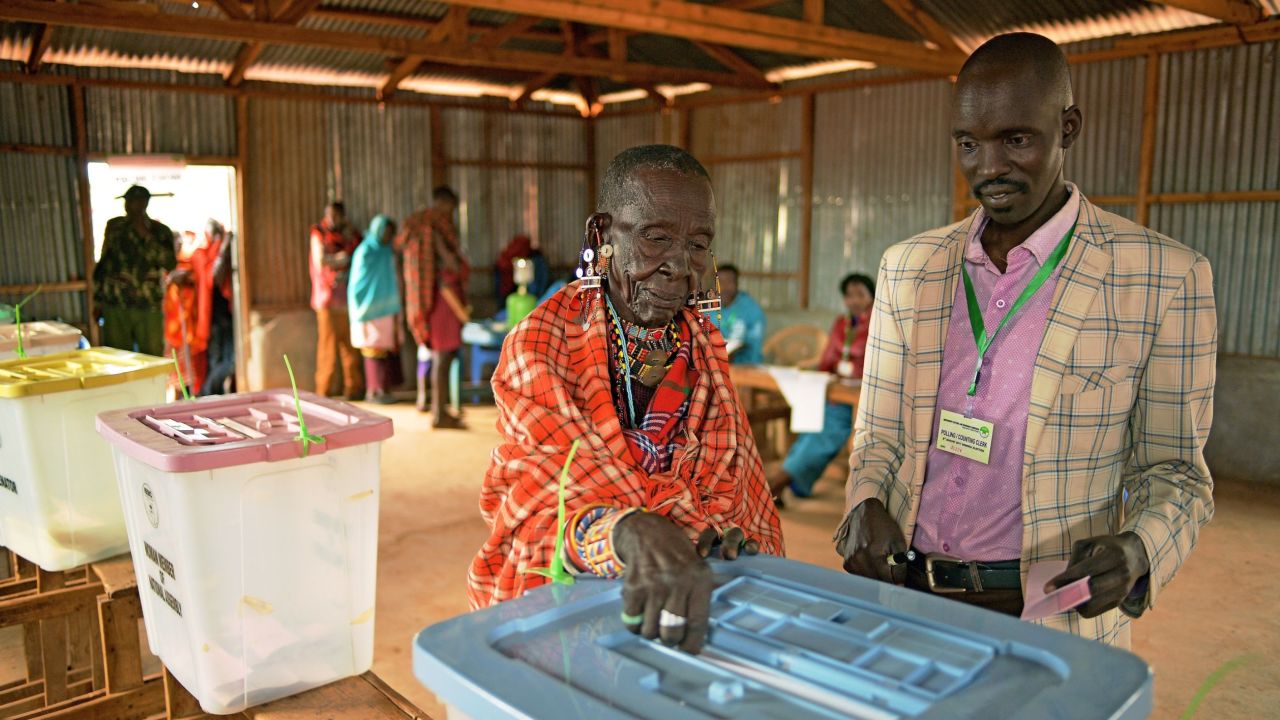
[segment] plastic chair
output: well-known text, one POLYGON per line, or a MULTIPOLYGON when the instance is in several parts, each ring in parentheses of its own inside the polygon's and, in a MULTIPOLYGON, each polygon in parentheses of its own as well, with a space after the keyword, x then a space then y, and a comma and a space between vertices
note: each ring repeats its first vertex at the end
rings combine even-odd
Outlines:
POLYGON ((827 341, 827 333, 820 328, 809 325, 797 325, 780 330, 769 337, 764 344, 763 353, 768 364, 798 367, 803 366, 816 367, 820 360, 827 341))

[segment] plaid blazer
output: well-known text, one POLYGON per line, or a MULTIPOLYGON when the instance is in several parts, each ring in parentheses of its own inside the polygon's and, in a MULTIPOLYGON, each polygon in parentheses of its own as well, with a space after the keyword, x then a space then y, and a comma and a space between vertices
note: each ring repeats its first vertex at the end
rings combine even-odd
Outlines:
MULTIPOLYGON (((1130 531, 1141 537, 1151 564, 1147 596, 1091 620, 1069 611, 1042 623, 1125 648, 1129 643, 1128 616, 1136 617, 1153 603, 1195 545, 1199 528, 1213 516, 1212 480, 1202 454, 1211 424, 1217 338, 1211 271, 1206 259, 1191 249, 1083 200, 1076 233, 1063 264, 1033 374, 1023 469, 1022 579, 1031 563, 1069 558, 1075 540, 1130 531)), ((911 540, 915 527, 932 433, 945 341, 967 236, 977 212, 962 222, 919 235, 888 249, 881 262, 846 495, 846 510, 869 498, 880 498, 911 540)))

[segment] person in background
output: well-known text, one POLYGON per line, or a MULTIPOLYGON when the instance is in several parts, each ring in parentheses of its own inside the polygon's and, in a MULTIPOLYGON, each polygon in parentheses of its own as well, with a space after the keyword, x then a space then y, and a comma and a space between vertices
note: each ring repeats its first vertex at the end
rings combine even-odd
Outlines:
POLYGON ((718 268, 723 307, 722 331, 726 341, 726 348, 732 364, 764 364, 763 348, 766 330, 766 319, 764 311, 756 300, 746 292, 739 289, 739 270, 735 265, 725 264, 718 268))
POLYGON ((1035 563, 1067 561, 1066 569, 1039 589, 1050 590, 1087 577, 1091 598, 1077 608, 1038 622, 1121 648, 1130 645, 1130 621, 1152 607, 1196 545, 1199 529, 1213 517, 1213 481, 1203 453, 1212 422, 1218 328, 1211 269, 1203 254, 1097 206, 1064 177, 1065 156, 1081 137, 1084 115, 1074 101, 1068 60, 1060 48, 1043 35, 1016 33, 992 38, 970 56, 956 78, 949 127, 961 173, 981 206, 964 221, 917 235, 888 249, 880 264, 881 299, 875 306, 846 492, 846 517, 834 537, 846 571, 1016 616, 1023 610, 1025 577, 1035 563), (914 547, 916 560, 890 566, 886 558, 914 547))
POLYGON ((351 256, 360 240, 355 232, 346 222, 344 203, 334 202, 327 206, 323 221, 312 226, 310 240, 310 273, 312 285, 311 304, 317 319, 316 392, 324 397, 338 394, 335 384, 338 361, 341 357, 344 390, 347 400, 364 399, 364 383, 360 355, 350 343, 350 328, 347 307, 347 287, 351 256))
POLYGON ((147 188, 135 184, 121 196, 125 202, 125 216, 111 219, 106 226, 101 256, 93 271, 95 306, 103 322, 103 345, 159 356, 164 353, 164 320, 162 304, 167 283, 190 283, 190 272, 176 269, 177 263, 173 231, 147 215, 151 194, 147 188))
POLYGON ((228 234, 222 224, 211 218, 207 224, 205 232, 211 245, 217 248, 215 261, 213 267, 212 306, 208 347, 208 374, 200 391, 201 395, 222 395, 230 389, 233 393, 236 367, 232 277, 233 270, 232 249, 235 238, 233 234, 228 234))
MULTIPOLYGON (((453 217, 458 205, 458 197, 450 187, 440 186, 433 190, 433 205, 407 218, 396 241, 396 248, 404 253, 405 311, 410 330, 419 346, 419 358, 430 353, 431 381, 430 407, 433 427, 441 429, 466 429, 462 420, 445 409, 450 367, 461 346, 461 329, 471 313, 464 303, 466 286, 470 269, 461 249, 453 217)), ((425 371, 420 361, 418 384, 418 410, 427 410, 425 371)))
MULTIPOLYGON (((783 463, 770 477, 770 487, 777 502, 782 505, 782 490, 789 487, 796 497, 806 498, 811 496, 814 485, 826 468, 847 443, 852 430, 853 408, 847 404, 827 402, 822 432, 799 434, 783 463)), ((835 374, 841 379, 856 380, 862 377, 867 344, 869 323, 875 295, 875 284, 869 276, 851 273, 841 281, 840 287, 846 311, 833 322, 825 348, 818 365, 818 370, 835 374)))
POLYGON ((391 391, 402 382, 399 352, 401 341, 401 298, 394 251, 392 246, 396 230, 395 222, 384 215, 378 215, 373 220, 352 259, 348 296, 352 343, 363 355, 367 389, 366 401, 389 405, 397 401, 391 391))
MULTIPOLYGON (((208 349, 213 311, 214 281, 214 267, 221 248, 222 235, 215 236, 206 231, 198 237, 194 232, 186 231, 180 235, 177 250, 177 269, 186 272, 187 282, 169 284, 165 292, 163 307, 166 356, 176 352, 183 379, 187 385, 187 393, 196 394, 203 387, 208 369, 208 349)), ((181 395, 176 376, 171 379, 171 388, 177 390, 175 397, 181 395)))
POLYGON ((531 294, 537 297, 544 293, 550 281, 550 271, 548 263, 537 241, 525 234, 520 234, 513 237, 510 243, 503 250, 495 262, 495 276, 498 308, 504 307, 506 298, 517 289, 514 278, 515 259, 525 257, 533 263, 534 277, 526 289, 531 294))

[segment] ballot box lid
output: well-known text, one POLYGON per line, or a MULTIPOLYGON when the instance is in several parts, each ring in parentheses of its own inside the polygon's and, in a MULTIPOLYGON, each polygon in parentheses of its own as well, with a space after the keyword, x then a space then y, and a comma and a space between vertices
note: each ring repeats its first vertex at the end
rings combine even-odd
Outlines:
MULTIPOLYGON (((78 328, 65 323, 53 321, 23 322, 20 329, 24 348, 29 351, 33 349, 60 346, 74 348, 81 342, 82 334, 78 328)), ((5 353, 16 352, 18 345, 19 326, 15 324, 0 324, 0 352, 5 353)))
POLYGON ((954 601, 794 561, 762 556, 729 562, 712 561, 716 579, 709 640, 701 655, 689 655, 630 633, 621 622, 620 582, 588 578, 570 586, 542 586, 517 599, 433 625, 417 634, 413 646, 414 674, 447 704, 472 717, 693 719, 698 718, 877 718, 1145 718, 1152 708, 1150 667, 1129 652, 954 601))
POLYGON ((393 433, 392 420, 349 403, 300 391, 297 401, 289 388, 223 396, 211 396, 161 406, 114 410, 97 415, 96 430, 120 451, 161 471, 188 472, 291 459, 388 439, 393 433), (308 435, 320 440, 302 441, 299 413, 308 435))
POLYGON ((162 358, 105 347, 100 347, 17 359, 0 360, 0 398, 18 398, 43 394, 102 387, 167 373, 172 370, 172 362, 162 358))

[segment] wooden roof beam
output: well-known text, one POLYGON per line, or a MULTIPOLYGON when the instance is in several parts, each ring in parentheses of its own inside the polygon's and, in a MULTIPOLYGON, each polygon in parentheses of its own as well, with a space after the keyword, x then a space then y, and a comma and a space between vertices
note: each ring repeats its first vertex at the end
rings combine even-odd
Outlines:
POLYGON ((1257 3, 1250 0, 1153 0, 1157 3, 1188 11, 1236 25, 1247 25, 1256 23, 1263 19, 1263 10, 1257 3))
POLYGON ((594 79, 586 76, 576 76, 575 81, 585 105, 587 117, 594 117, 602 108, 599 102, 594 79))
POLYGON ((25 66, 26 72, 33 74, 40 70, 44 55, 50 46, 54 28, 46 24, 38 26, 25 66))
POLYGON ((293 0, 281 10, 278 16, 272 19, 280 22, 294 24, 300 21, 307 15, 317 8, 322 0, 293 0))
POLYGON ((674 100, 659 91, 653 83, 640 82, 633 83, 636 87, 645 91, 651 100, 659 110, 674 106, 674 100))
POLYGON ((824 0, 804 0, 803 7, 803 18, 805 22, 821 25, 825 23, 825 4, 824 0))
POLYGON ((227 17, 237 20, 247 20, 251 17, 239 0, 216 0, 216 4, 227 17))
POLYGON ((237 87, 243 82, 245 73, 250 65, 256 61, 266 44, 262 42, 250 42, 243 45, 236 58, 231 69, 226 77, 226 84, 230 87, 237 87))
POLYGON ((123 5, 100 6, 87 4, 52 3, 35 0, 7 0, 0 4, 0 20, 42 23, 54 25, 155 33, 175 36, 315 47, 372 53, 397 58, 420 55, 427 60, 455 66, 509 69, 546 73, 577 74, 675 84, 702 82, 720 86, 761 88, 759 83, 730 73, 702 71, 638 63, 618 63, 604 58, 576 57, 540 52, 492 49, 459 42, 430 43, 423 40, 380 36, 305 28, 277 23, 204 18, 198 23, 189 22, 186 18, 151 12, 133 11, 123 5))
POLYGON ((630 0, 453 0, 457 5, 552 18, 646 33, 651 33, 732 46, 813 57, 854 59, 942 74, 954 73, 964 61, 964 54, 928 48, 922 44, 805 22, 678 0, 648 0, 641 4, 630 0))
POLYGON ((720 46, 695 40, 694 44, 701 50, 713 59, 728 69, 738 74, 754 78, 765 83, 771 83, 767 78, 764 72, 737 53, 730 49, 720 46))
POLYGON ((442 20, 433 27, 426 37, 426 42, 437 43, 449 41, 464 43, 469 42, 468 31, 468 9, 454 6, 448 8, 442 20))
POLYGON ((392 70, 388 78, 376 93, 379 100, 389 99, 396 91, 400 83, 418 69, 426 59, 419 55, 411 55, 400 60, 392 70))
POLYGON ((922 37, 943 49, 958 52, 965 52, 948 30, 929 14, 923 10, 912 0, 883 0, 884 4, 900 19, 922 37))
MULTIPOLYGON (((506 25, 488 30, 479 37, 475 44, 480 47, 491 48, 497 48, 509 40, 518 37, 527 35, 542 19, 537 17, 519 17, 506 25)), ((556 32, 552 38, 550 33, 546 35, 544 39, 559 39, 560 33, 556 32)))
POLYGON ((539 90, 544 88, 556 79, 562 73, 556 72, 548 72, 537 76, 525 85, 521 93, 513 103, 514 106, 518 108, 523 107, 533 94, 539 90))

